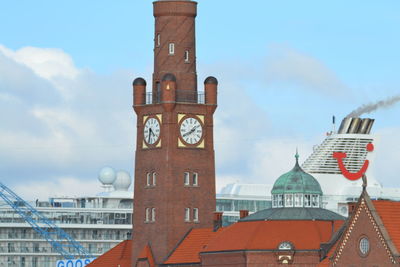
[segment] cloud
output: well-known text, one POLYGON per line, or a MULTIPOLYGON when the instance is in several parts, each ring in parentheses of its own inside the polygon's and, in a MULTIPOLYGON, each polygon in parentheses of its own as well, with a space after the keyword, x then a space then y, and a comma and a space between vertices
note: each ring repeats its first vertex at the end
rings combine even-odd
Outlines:
POLYGON ((109 165, 118 169, 126 169, 132 173, 135 138, 135 124, 130 95, 132 93, 130 85, 132 79, 130 71, 120 70, 108 75, 98 75, 89 70, 76 68, 70 56, 59 49, 23 48, 16 51, 0 46, 0 131, 0 172, 3 173, 1 181, 12 186, 31 182, 39 186, 61 177, 70 175, 83 181, 91 177, 96 177, 99 169, 105 165, 109 165))
POLYGON ((51 80, 58 77, 62 77, 70 79, 74 79, 78 76, 80 71, 74 66, 72 58, 68 54, 64 53, 61 49, 48 48, 25 47, 15 51, 12 50, 0 45, 0 52, 4 54, 7 57, 13 60, 18 63, 22 64, 33 70, 38 76, 48 80, 51 80))
POLYGON ((270 46, 266 63, 266 70, 265 77, 268 83, 281 83, 293 85, 297 87, 302 86, 304 89, 316 91, 322 93, 326 93, 330 95, 335 95, 339 93, 343 93, 346 89, 346 85, 338 78, 336 74, 321 61, 313 57, 288 46, 275 44, 270 46))
POLYGON ((377 143, 375 147, 374 154, 375 152, 374 160, 371 165, 374 176, 378 181, 382 183, 384 187, 399 187, 398 177, 400 172, 400 146, 399 137, 400 127, 389 127, 382 129, 378 130, 375 134, 378 138, 377 143))
POLYGON ((94 179, 87 181, 73 177, 55 177, 52 181, 32 182, 28 182, 14 186, 13 191, 15 192, 24 199, 31 201, 38 199, 41 200, 46 200, 50 197, 64 197, 66 196, 70 197, 93 196, 102 191, 103 190, 100 186, 101 184, 94 179))

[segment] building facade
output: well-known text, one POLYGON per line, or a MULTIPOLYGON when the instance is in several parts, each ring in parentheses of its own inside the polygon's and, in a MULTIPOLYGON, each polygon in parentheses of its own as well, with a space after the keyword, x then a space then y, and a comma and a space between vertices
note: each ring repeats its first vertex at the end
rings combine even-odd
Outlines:
POLYGON ((204 83, 204 93, 198 93, 197 82, 195 46, 195 18, 197 14, 197 3, 192 1, 155 1, 154 6, 155 27, 154 40, 154 69, 151 93, 146 93, 146 81, 140 77, 133 81, 134 107, 137 117, 137 134, 135 166, 133 237, 135 241, 133 245, 132 255, 134 263, 142 251, 150 249, 157 264, 162 263, 183 236, 192 228, 212 227, 212 215, 215 209, 215 173, 213 135, 213 115, 217 105, 217 79, 209 76, 204 83))

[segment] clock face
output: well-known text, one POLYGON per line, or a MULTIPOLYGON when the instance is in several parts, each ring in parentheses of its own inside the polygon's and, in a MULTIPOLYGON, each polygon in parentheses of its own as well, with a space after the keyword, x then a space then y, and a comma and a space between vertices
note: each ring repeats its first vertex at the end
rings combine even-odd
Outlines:
POLYGON ((189 118, 184 119, 181 124, 180 127, 180 133, 181 137, 186 143, 190 144, 194 144, 198 143, 201 139, 203 134, 203 129, 201 124, 198 119, 191 117, 187 117, 189 118))
POLYGON ((156 143, 160 136, 160 125, 159 120, 153 117, 151 117, 147 119, 144 126, 144 141, 148 144, 152 145, 156 143))

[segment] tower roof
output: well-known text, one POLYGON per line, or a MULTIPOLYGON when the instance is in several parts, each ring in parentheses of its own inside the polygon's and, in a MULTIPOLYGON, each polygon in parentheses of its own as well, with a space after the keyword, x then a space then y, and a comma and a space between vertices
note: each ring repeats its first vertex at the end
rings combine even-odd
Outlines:
POLYGON ((296 162, 292 170, 280 176, 276 181, 272 189, 271 194, 291 194, 295 193, 310 194, 315 194, 322 195, 321 187, 318 181, 311 175, 303 171, 299 165, 298 160, 299 156, 297 151, 295 156, 296 162))

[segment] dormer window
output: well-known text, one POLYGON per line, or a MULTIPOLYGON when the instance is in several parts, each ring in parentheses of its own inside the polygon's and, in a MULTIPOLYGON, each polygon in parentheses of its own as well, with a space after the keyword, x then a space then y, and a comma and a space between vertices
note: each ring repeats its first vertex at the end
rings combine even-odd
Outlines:
POLYGON ((174 43, 169 43, 169 55, 174 55, 175 53, 175 47, 174 43))
POLYGON ((312 207, 317 208, 319 207, 319 195, 312 195, 312 207))
POLYGON ((297 207, 302 207, 303 205, 303 195, 301 194, 295 194, 294 197, 294 206, 297 207))
POLYGON ((283 203, 283 196, 284 195, 280 194, 277 196, 278 200, 277 199, 278 204, 277 207, 283 207, 284 206, 283 203))
POLYGON ((293 248, 292 244, 290 242, 286 241, 281 243, 280 244, 278 247, 279 250, 292 250, 293 248))
POLYGON ((293 207, 293 194, 285 194, 285 207, 293 207))
POLYGON ((309 194, 305 194, 304 197, 304 207, 311 207, 311 195, 309 194))

